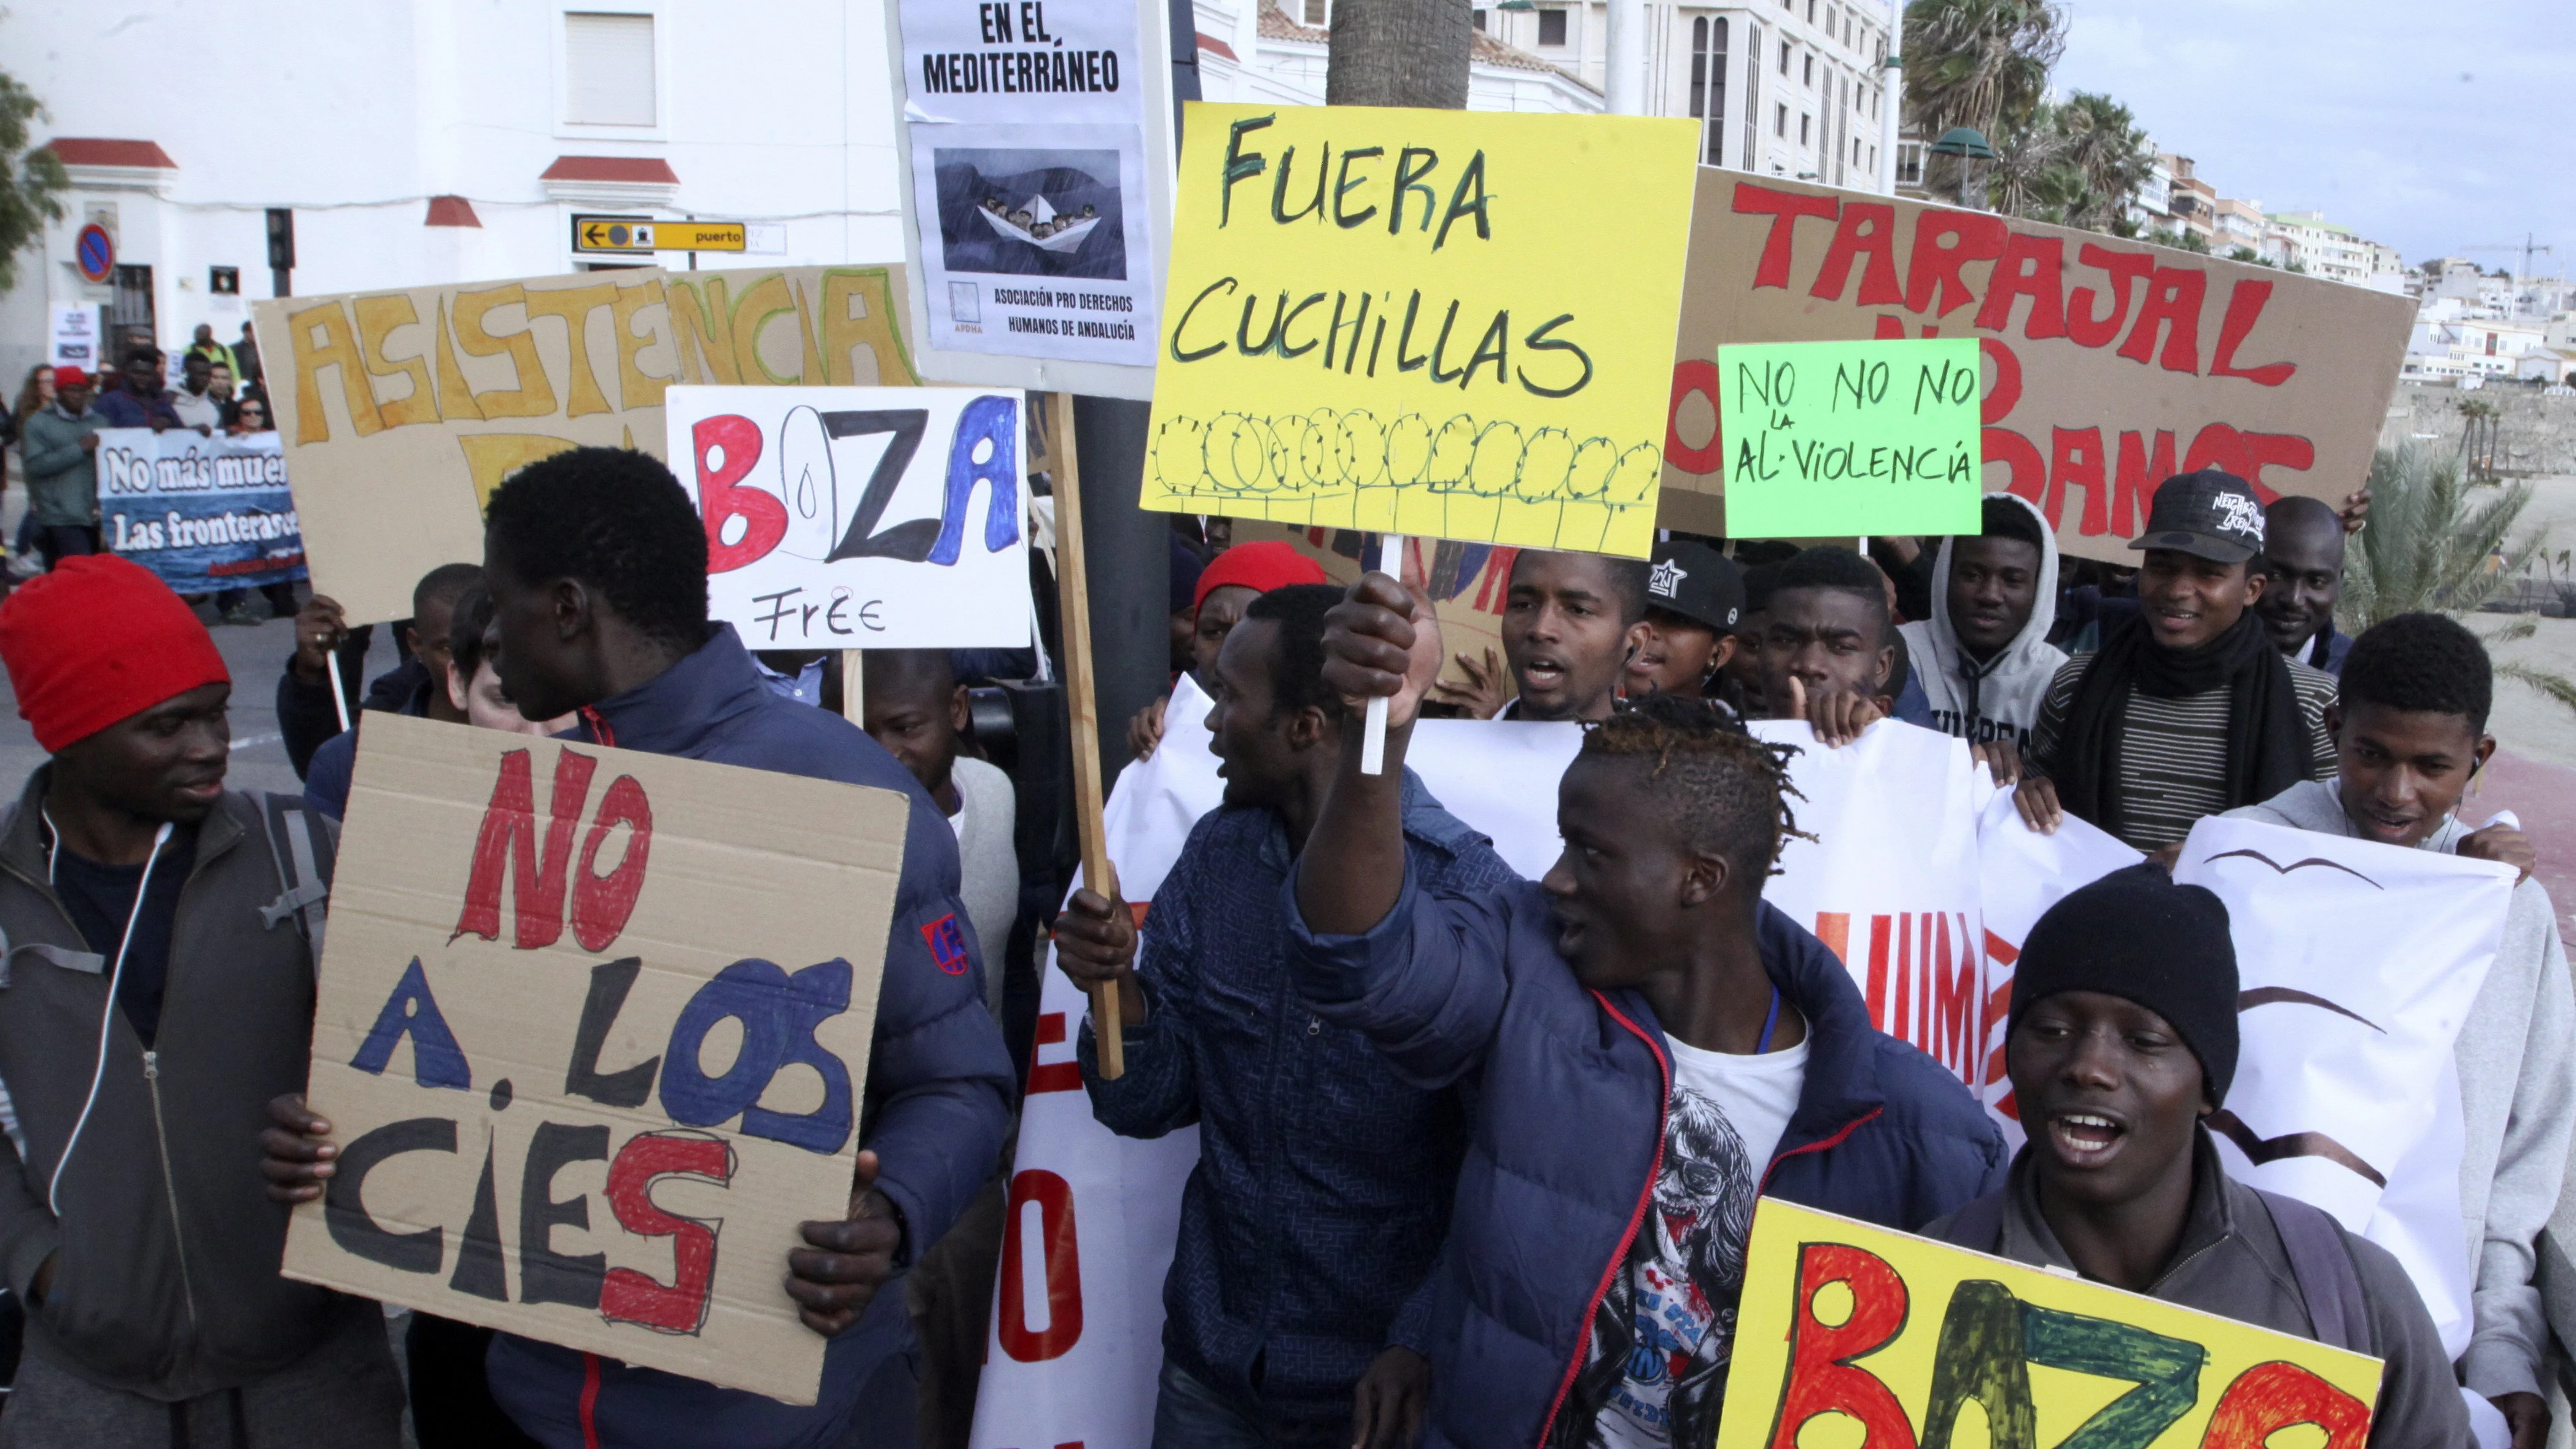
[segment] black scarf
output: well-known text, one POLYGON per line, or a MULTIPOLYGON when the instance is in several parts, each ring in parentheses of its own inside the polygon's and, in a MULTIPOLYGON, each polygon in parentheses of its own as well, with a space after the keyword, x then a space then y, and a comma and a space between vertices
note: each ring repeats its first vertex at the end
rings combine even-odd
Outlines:
POLYGON ((2118 785, 2119 747, 2132 690, 2158 698, 2179 698, 2225 687, 2230 690, 2223 810, 2265 801, 2306 777, 2312 749, 2286 661, 2250 608, 2229 631, 2197 649, 2177 652, 2155 643, 2145 617, 2132 617, 2106 640, 2080 681, 2058 741, 2059 762, 2052 774, 2063 808, 2116 836, 2121 832, 2118 785))

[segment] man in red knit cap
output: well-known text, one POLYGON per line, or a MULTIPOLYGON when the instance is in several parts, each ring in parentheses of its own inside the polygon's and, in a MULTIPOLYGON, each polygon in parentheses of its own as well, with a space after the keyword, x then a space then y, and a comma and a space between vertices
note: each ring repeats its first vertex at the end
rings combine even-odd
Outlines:
POLYGON ((0 1279, 27 1304, 26 1346, 5 1426, 11 1443, 104 1446, 222 1443, 399 1444, 402 1397, 377 1306, 279 1277, 287 1210, 266 1199, 258 1145, 269 1099, 302 1087, 309 1053, 318 933, 333 836, 300 807, 227 790, 229 672, 191 609, 146 570, 118 556, 80 556, 19 588, 0 608, 0 657, 37 741, 50 755, 0 822, 0 928, 10 950, 0 998, 0 1074, 20 1129, 0 1145, 0 1279))
MULTIPOLYGON (((1217 658, 1227 635, 1242 618, 1252 600, 1271 590, 1292 585, 1329 582, 1321 566, 1284 541, 1260 541, 1233 546, 1216 555, 1200 572, 1193 592, 1192 654, 1195 661, 1189 672, 1204 692, 1214 678, 1217 658)), ((1148 757, 1161 742, 1167 695, 1140 710, 1129 725, 1129 744, 1137 758, 1148 757)))

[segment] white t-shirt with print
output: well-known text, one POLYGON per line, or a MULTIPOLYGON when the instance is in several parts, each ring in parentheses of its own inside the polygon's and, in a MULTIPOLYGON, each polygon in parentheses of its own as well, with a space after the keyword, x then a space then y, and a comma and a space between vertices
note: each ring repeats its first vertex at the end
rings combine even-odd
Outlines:
POLYGON ((1589 1442, 1596 1449, 1659 1449, 1672 1444, 1677 1410, 1685 1423, 1713 1431, 1731 1357, 1746 1245, 1761 1178, 1797 1105, 1808 1060, 1808 1042, 1762 1055, 1734 1055, 1696 1048, 1665 1036, 1673 1070, 1662 1165, 1654 1190, 1655 1206, 1631 1250, 1628 1264, 1597 1311, 1604 1320, 1629 1326, 1627 1371, 1596 1418, 1589 1442))

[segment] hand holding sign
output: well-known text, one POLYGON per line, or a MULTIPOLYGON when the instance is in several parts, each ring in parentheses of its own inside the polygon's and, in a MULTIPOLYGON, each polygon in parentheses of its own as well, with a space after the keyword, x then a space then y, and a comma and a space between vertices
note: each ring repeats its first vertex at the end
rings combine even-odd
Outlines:
POLYGON ((873 1150, 858 1153, 849 1218, 841 1221, 810 1221, 800 1225, 801 1238, 810 1246, 789 1252, 790 1275, 785 1281, 786 1293, 800 1305, 799 1318, 809 1329, 828 1338, 845 1330, 863 1313, 894 1270, 894 1258, 903 1241, 903 1231, 890 1199, 874 1187, 881 1165, 873 1150))
POLYGON ((1365 574, 1327 616, 1324 673, 1325 683, 1353 705, 1379 699, 1388 700, 1387 729, 1409 728, 1419 714, 1421 701, 1436 679, 1443 660, 1437 615, 1418 586, 1400 585, 1385 573, 1365 574))
POLYGON ((269 1182, 268 1195, 273 1201, 289 1204, 317 1200, 336 1170, 332 1163, 340 1148, 326 1140, 332 1131, 331 1122, 307 1110, 303 1094, 286 1094, 271 1100, 268 1110, 272 1125, 260 1135, 264 1154, 262 1172, 269 1182))

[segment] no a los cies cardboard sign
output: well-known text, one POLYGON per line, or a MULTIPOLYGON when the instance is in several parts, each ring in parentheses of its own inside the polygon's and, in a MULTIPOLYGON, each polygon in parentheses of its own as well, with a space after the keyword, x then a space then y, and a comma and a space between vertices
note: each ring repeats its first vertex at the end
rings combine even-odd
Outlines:
POLYGON ((782 1286, 801 1222, 846 1217, 882 960, 902 861, 907 802, 890 791, 370 713, 338 860, 317 1008, 308 1096, 342 1150, 324 1198, 296 1208, 283 1263, 286 1276, 796 1403, 816 1402, 826 1340, 802 1326, 782 1286))

